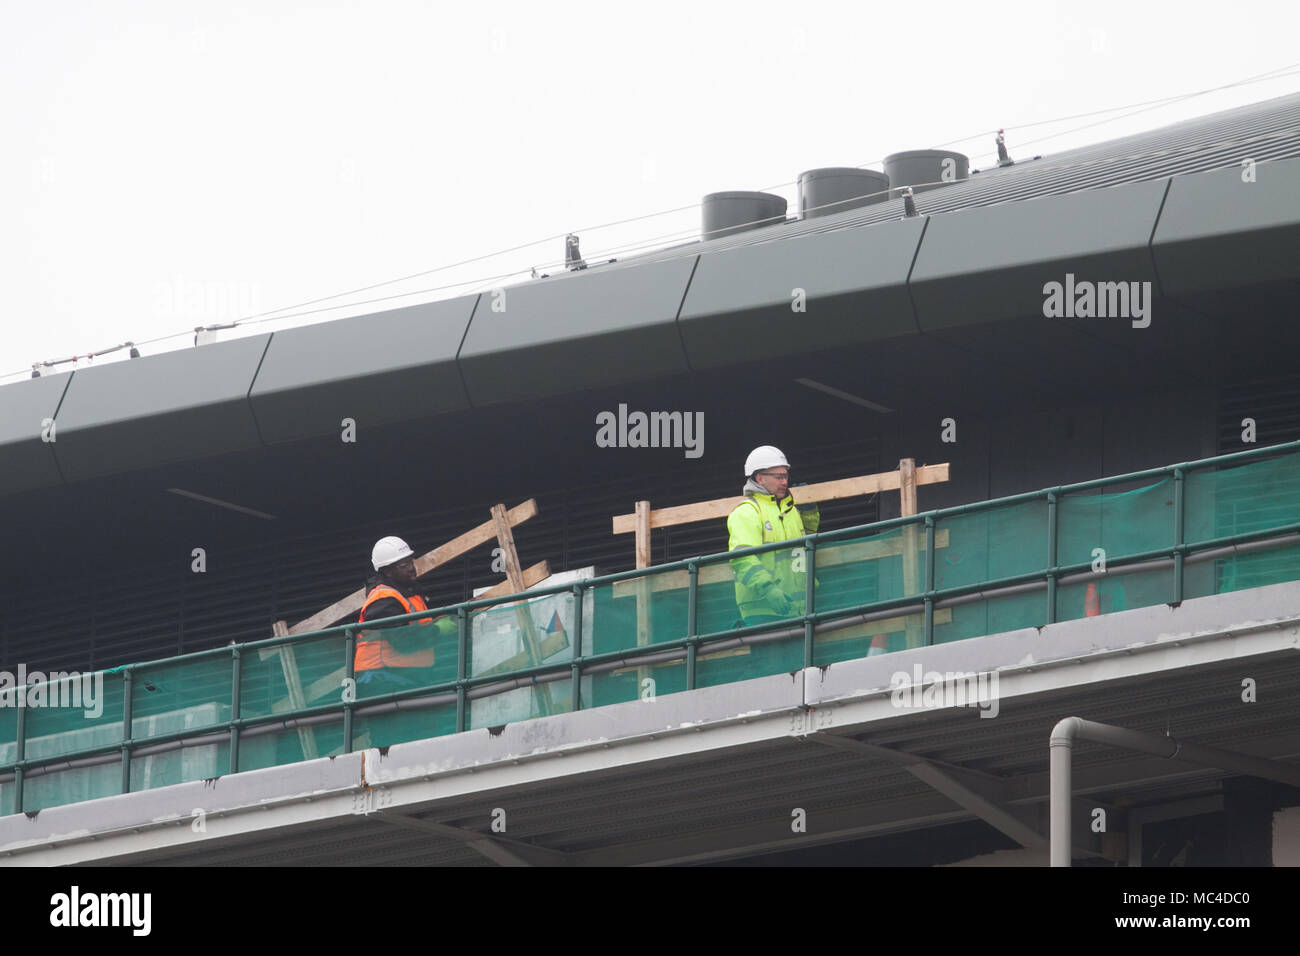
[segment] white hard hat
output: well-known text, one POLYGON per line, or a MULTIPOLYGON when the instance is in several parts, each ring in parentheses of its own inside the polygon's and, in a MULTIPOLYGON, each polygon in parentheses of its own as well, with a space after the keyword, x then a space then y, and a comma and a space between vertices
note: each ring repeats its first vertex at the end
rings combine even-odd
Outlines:
POLYGON ((376 572, 413 554, 412 550, 404 540, 395 536, 388 536, 379 540, 374 546, 372 553, 372 564, 376 572))
POLYGON ((779 466, 790 466, 784 455, 779 449, 773 446, 759 446, 750 452, 745 462, 744 473, 746 477, 751 476, 756 472, 779 466))

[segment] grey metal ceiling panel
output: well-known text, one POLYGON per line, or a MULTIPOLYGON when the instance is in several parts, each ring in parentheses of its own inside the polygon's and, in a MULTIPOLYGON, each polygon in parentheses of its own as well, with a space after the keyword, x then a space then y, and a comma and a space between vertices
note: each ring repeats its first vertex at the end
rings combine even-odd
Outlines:
POLYGON ((522 400, 688 371, 688 367, 675 321, 696 259, 690 257, 669 262, 648 264, 635 269, 616 267, 567 275, 508 288, 500 298, 487 294, 476 312, 458 358, 471 403, 476 406, 522 400))
MULTIPOLYGON (((1158 181, 956 212, 931 218, 912 273, 911 290, 921 328, 926 331, 975 324, 1015 316, 1043 315, 1046 282, 1066 282, 1068 273, 1077 282, 1151 282, 1153 291, 1155 276, 1148 245, 1169 181, 1158 181)), ((1095 322, 1124 322, 1118 318, 1099 319, 1095 322)))
POLYGON ((479 296, 463 297, 275 332, 249 395, 262 439, 268 443, 287 441, 338 431, 344 418, 352 418, 361 430, 365 425, 428 416, 470 407, 455 360, 479 296))
POLYGON ((60 436, 56 425, 51 433, 45 431, 43 423, 53 419, 73 375, 65 373, 27 380, 5 386, 0 391, 0 495, 63 483, 52 448, 60 436), (54 439, 47 442, 43 436, 54 439))
POLYGON ((871 229, 852 229, 701 255, 678 321, 692 367, 698 369, 775 357, 790 352, 792 340, 825 348, 876 340, 918 331, 905 284, 926 220, 914 218, 871 229), (796 289, 803 290, 805 312, 794 312, 796 289))
POLYGON ((55 451, 61 471, 68 481, 135 470, 169 462, 214 455, 257 446, 259 440, 247 394, 271 336, 266 334, 77 371, 58 412, 55 451))
POLYGON ((1251 182, 1242 167, 1174 178, 1151 246, 1164 292, 1172 296, 1238 286, 1300 279, 1300 158, 1256 164, 1251 182))

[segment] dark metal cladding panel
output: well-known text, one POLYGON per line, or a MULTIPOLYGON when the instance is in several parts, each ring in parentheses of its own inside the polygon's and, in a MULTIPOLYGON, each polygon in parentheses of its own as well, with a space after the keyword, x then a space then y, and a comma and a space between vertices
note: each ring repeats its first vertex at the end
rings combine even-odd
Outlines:
POLYGON ((675 320, 695 262, 692 256, 672 261, 642 265, 637 268, 603 267, 511 287, 501 296, 484 293, 459 356, 461 371, 473 406, 535 399, 543 396, 681 373, 688 370, 675 320))
MULTIPOLYGON (((1239 169, 1241 160, 1248 156, 1258 161, 1300 158, 1300 94, 1293 94, 1172 124, 1161 128, 1040 157, 1021 145, 1013 129, 1008 142, 1015 166, 986 168, 968 178, 916 196, 916 204, 921 215, 935 215, 960 209, 1003 204, 1050 195, 1062 195, 1130 183, 1164 180, 1172 176, 1221 169, 1239 169)), ((654 251, 637 257, 637 261, 654 261, 767 242, 798 235, 831 231, 899 219, 903 214, 903 200, 895 197, 890 201, 717 239, 654 251)))
POLYGON ((46 432, 43 422, 53 419, 71 379, 76 373, 63 373, 14 383, 0 388, 0 494, 8 494, 63 483, 52 448, 60 437, 58 426, 46 432), (47 442, 43 436, 54 439, 47 442))
POLYGON ((926 331, 969 325, 1015 316, 1043 315, 1046 283, 1065 283, 1068 272, 1076 282, 1151 282, 1155 280, 1148 244, 1168 182, 1158 181, 969 210, 932 217, 912 273, 911 290, 921 328, 926 331))
POLYGON ((288 441, 340 431, 342 419, 353 418, 359 430, 370 424, 424 417, 470 407, 456 364, 456 354, 479 296, 464 297, 275 332, 249 395, 262 439, 268 443, 288 441))
POLYGON ((905 283, 925 222, 919 218, 867 228, 838 231, 702 255, 681 312, 680 327, 692 368, 700 369, 777 357, 795 351, 813 351, 918 332, 905 283), (806 312, 794 312, 796 289, 804 290, 806 312))
POLYGON ((1153 252, 1164 292, 1170 296, 1248 285, 1300 279, 1300 159, 1256 163, 1251 182, 1242 167, 1174 178, 1153 241, 1153 252))
POLYGON ((55 452, 62 474, 69 481, 136 470, 170 462, 211 456, 258 446, 259 440, 247 393, 271 335, 265 334, 77 371, 58 414, 55 452))

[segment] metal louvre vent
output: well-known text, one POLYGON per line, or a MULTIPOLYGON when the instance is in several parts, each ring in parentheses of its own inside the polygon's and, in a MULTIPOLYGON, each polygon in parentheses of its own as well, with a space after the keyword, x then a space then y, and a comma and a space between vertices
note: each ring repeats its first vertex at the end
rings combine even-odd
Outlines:
MULTIPOLYGON (((492 502, 484 501, 252 546, 208 551, 202 575, 171 555, 146 567, 105 569, 76 582, 77 602, 69 602, 67 582, 31 585, 7 594, 0 624, 0 668, 89 670, 154 659, 268 637, 274 620, 300 621, 363 585, 368 574, 370 548, 381 535, 398 533, 421 553, 486 520, 492 502)), ((647 499, 657 508, 738 494, 743 483, 737 461, 717 466, 658 472, 538 493, 539 515, 514 529, 516 544, 524 566, 548 559, 553 571, 594 565, 602 574, 635 567, 634 536, 611 534, 611 516, 632 512, 636 500, 647 499)), ((813 482, 882 470, 876 444, 857 440, 833 445, 785 449, 795 463, 794 480, 813 482)), ((421 579, 422 590, 434 607, 469 599, 474 588, 498 583, 503 575, 493 571, 489 544, 421 579)), ((651 561, 659 563, 726 550, 727 540, 724 522, 705 522, 654 532, 651 561)), ((829 502, 821 509, 823 530, 877 520, 875 498, 829 502)))
POLYGON ((1300 374, 1286 377, 1259 379, 1227 385, 1221 390, 1216 434, 1217 454, 1225 454, 1300 439, 1300 374), (1255 421, 1256 441, 1253 446, 1242 442, 1243 422, 1247 417, 1255 421))

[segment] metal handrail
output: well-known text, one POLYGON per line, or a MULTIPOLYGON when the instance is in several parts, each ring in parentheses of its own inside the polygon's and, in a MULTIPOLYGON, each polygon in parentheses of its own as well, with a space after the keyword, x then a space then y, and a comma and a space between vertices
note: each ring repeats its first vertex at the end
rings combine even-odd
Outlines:
MULTIPOLYGON (((1300 522, 1189 543, 1185 542, 1186 476, 1193 471, 1300 452, 1299 441, 894 518, 756 547, 709 555, 496 597, 478 599, 360 624, 346 624, 300 634, 286 635, 106 669, 103 676, 120 676, 123 682, 121 740, 57 755, 27 757, 25 707, 18 708, 14 759, 0 765, 0 781, 11 776, 15 783, 15 807, 21 810, 24 777, 67 766, 112 762, 120 754, 123 792, 129 792, 131 755, 229 738, 229 773, 238 772, 240 737, 271 731, 277 724, 287 728, 343 720, 345 752, 352 751, 354 715, 398 706, 455 702, 457 732, 466 730, 469 700, 515 688, 570 678, 573 686, 573 710, 581 709, 581 677, 619 667, 643 665, 659 659, 686 659, 686 689, 694 689, 698 654, 706 647, 803 637, 804 666, 812 666, 815 633, 894 612, 923 613, 923 643, 932 644, 935 608, 1047 586, 1047 623, 1055 621, 1057 585, 1104 574, 1092 571, 1090 562, 1058 565, 1059 505, 1064 496, 1152 478, 1174 478, 1174 525, 1171 546, 1107 559, 1107 574, 1154 562, 1174 564, 1173 604, 1183 600, 1183 567, 1202 556, 1256 542, 1284 543, 1287 536, 1300 535, 1300 522), (454 615, 457 621, 457 665, 454 679, 360 699, 345 693, 340 701, 265 715, 241 716, 242 665, 249 652, 336 636, 344 638, 346 686, 354 689, 354 651, 357 633, 399 627, 430 616, 454 615), (935 588, 935 526, 945 519, 1034 501, 1047 503, 1048 567, 1020 574, 943 588, 935 588), (698 634, 698 596, 700 567, 793 548, 803 548, 806 579, 805 614, 716 632, 698 634), (870 536, 910 526, 925 530, 924 584, 920 592, 823 611, 817 609, 816 565, 819 545, 870 536), (476 611, 567 593, 574 599, 574 655, 564 661, 475 676, 467 674, 469 617, 476 611), (684 636, 633 648, 584 654, 582 608, 586 593, 617 583, 683 570, 687 572, 687 627, 684 636), (133 678, 143 671, 223 656, 231 658, 230 718, 205 727, 132 738, 133 678)), ((5 695, 27 694, 33 684, 0 692, 5 695)))

